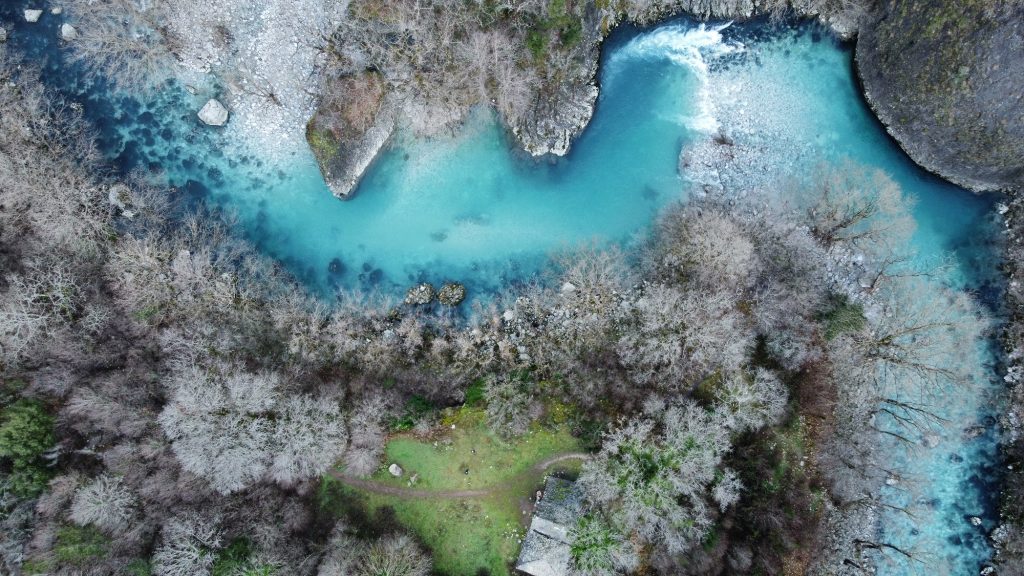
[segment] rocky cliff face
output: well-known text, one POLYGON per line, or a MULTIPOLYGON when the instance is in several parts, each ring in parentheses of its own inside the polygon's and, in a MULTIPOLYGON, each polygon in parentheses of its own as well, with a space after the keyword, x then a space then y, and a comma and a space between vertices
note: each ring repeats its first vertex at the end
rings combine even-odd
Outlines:
MULTIPOLYGON (((372 160, 399 123, 428 136, 442 129, 454 129, 471 105, 490 103, 523 149, 532 155, 564 155, 591 119, 598 92, 596 76, 602 41, 617 24, 626 20, 648 25, 676 14, 688 14, 700 19, 743 20, 785 7, 800 16, 816 16, 845 38, 854 33, 870 0, 847 0, 841 3, 818 0, 592 0, 569 5, 563 0, 550 0, 547 12, 530 15, 507 14, 488 27, 478 28, 489 17, 485 14, 461 23, 456 17, 429 17, 422 21, 402 12, 403 0, 395 0, 389 9, 397 12, 382 20, 376 12, 381 6, 360 7, 368 0, 361 0, 349 13, 351 22, 334 37, 332 49, 339 56, 321 93, 321 102, 306 135, 332 192, 340 198, 347 198, 372 160), (366 91, 351 83, 353 78, 365 77, 367 69, 379 71, 383 112, 369 125, 362 125, 347 118, 368 109, 366 91), (455 51, 451 41, 437 42, 453 35, 451 19, 463 40, 455 51), (538 30, 544 33, 531 39, 538 30)), ((437 8, 429 14, 444 15, 450 7, 437 8)))
POLYGON ((885 0, 871 23, 863 27, 857 44, 856 61, 868 101, 887 129, 917 163, 947 179, 975 191, 1024 190, 1024 3, 1019 0, 885 0))

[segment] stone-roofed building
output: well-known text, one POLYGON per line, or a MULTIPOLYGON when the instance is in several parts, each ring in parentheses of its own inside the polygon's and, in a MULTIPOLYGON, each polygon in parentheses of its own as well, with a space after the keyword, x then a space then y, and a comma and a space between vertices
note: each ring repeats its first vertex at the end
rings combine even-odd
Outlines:
POLYGON ((573 482, 549 476, 541 497, 536 506, 529 530, 524 540, 516 568, 520 573, 532 576, 565 576, 568 571, 570 555, 569 532, 582 513, 583 505, 582 493, 579 487, 573 482))

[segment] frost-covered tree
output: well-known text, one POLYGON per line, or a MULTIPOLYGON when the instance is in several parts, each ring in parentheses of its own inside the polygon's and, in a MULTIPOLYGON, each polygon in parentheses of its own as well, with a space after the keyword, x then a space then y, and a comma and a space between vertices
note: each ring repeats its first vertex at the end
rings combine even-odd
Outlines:
POLYGON ((158 418, 184 468, 208 480, 215 489, 225 494, 237 491, 265 478, 287 485, 318 475, 328 468, 343 452, 347 441, 346 427, 337 401, 304 395, 289 395, 281 392, 281 377, 275 373, 250 373, 234 365, 220 364, 209 370, 193 365, 185 368, 173 377, 171 399, 158 418))
POLYGON ((634 535, 643 541, 661 546, 673 553, 685 551, 703 538, 714 520, 708 504, 708 491, 716 480, 723 457, 730 448, 728 428, 721 415, 707 411, 689 400, 668 406, 657 418, 635 418, 605 435, 600 453, 585 464, 579 481, 589 500, 607 512, 614 525, 628 535, 634 535))
POLYGON ((163 526, 161 533, 161 543, 156 549, 153 555, 153 573, 157 576, 208 576, 216 558, 216 553, 221 547, 221 532, 218 519, 205 517, 195 513, 185 513, 169 519, 163 526))
POLYGON ((122 88, 132 89, 151 88, 169 76, 175 63, 171 47, 179 40, 171 35, 168 23, 174 11, 173 2, 162 0, 143 2, 128 0, 74 0, 68 7, 71 19, 75 26, 77 34, 72 44, 73 58, 83 63, 89 71, 112 81, 122 88))
POLYGON ((724 293, 691 290, 685 291, 659 284, 649 284, 641 296, 630 302, 623 313, 624 317, 617 346, 618 355, 633 380, 641 384, 653 384, 668 389, 683 389, 712 371, 720 369, 735 370, 745 363, 754 342, 754 334, 736 307, 732 298, 724 293))
POLYGON ((729 427, 738 431, 755 430, 767 425, 776 423, 784 413, 787 404, 788 394, 784 386, 772 372, 759 367, 753 374, 739 372, 729 373, 715 390, 716 400, 728 418, 729 427))
POLYGON ((137 498, 124 483, 122 479, 104 475, 81 487, 76 491, 70 508, 69 517, 72 521, 81 526, 92 524, 109 534, 118 534, 128 529, 137 512, 137 498))
POLYGON ((654 258, 659 272, 671 278, 692 281, 696 286, 713 290, 729 290, 746 288, 757 279, 758 256, 753 243, 739 222, 715 206, 695 204, 667 211, 659 223, 658 236, 654 258))

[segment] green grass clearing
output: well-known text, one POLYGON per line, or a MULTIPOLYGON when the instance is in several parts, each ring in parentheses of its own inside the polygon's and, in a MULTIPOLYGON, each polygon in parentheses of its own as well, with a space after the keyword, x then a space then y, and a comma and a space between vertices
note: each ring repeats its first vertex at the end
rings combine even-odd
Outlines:
MULTIPOLYGON (((341 481, 325 477, 319 494, 321 507, 331 515, 361 518, 364 525, 384 531, 397 524, 413 534, 431 550, 436 571, 447 576, 510 575, 510 564, 516 559, 529 517, 533 495, 542 484, 545 472, 534 470, 536 464, 555 455, 581 450, 579 441, 570 434, 565 424, 548 428, 536 424, 526 436, 511 442, 503 441, 488 430, 482 409, 465 407, 444 418, 438 432, 428 439, 419 439, 405 433, 393 437, 386 447, 386 464, 397 463, 406 471, 401 478, 392 478, 385 469, 372 477, 382 485, 408 487, 412 474, 419 474, 415 489, 426 490, 495 489, 486 497, 461 499, 439 498, 424 499, 378 494, 345 486, 341 481)), ((552 467, 547 472, 577 473, 581 464, 577 461, 567 461, 552 467)))
POLYGON ((385 464, 397 463, 404 471, 402 478, 394 478, 383 468, 371 478, 383 484, 398 486, 409 486, 409 480, 414 474, 418 476, 415 487, 420 489, 452 490, 485 488, 501 484, 526 471, 541 461, 558 454, 580 450, 579 441, 569 433, 567 426, 562 425, 551 428, 534 425, 526 435, 513 441, 505 441, 489 431, 484 410, 476 408, 461 408, 443 419, 438 431, 429 439, 420 439, 410 434, 395 435, 388 443, 385 450, 385 464))

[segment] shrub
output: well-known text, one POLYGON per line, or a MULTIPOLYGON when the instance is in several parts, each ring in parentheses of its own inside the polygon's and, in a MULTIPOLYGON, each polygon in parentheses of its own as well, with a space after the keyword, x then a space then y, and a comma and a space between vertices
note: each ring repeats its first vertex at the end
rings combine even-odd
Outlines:
POLYGON ((536 61, 544 61, 546 54, 548 41, 546 31, 541 28, 532 30, 526 35, 526 45, 531 54, 536 61))
POLYGON ((21 399, 0 411, 0 457, 11 459, 12 472, 8 479, 8 484, 11 491, 21 496, 33 496, 43 491, 51 474, 41 460, 41 456, 55 444, 53 429, 53 419, 40 402, 27 399, 21 399))
POLYGON ((277 568, 273 565, 255 558, 250 541, 245 538, 237 538, 219 553, 211 568, 210 576, 272 576, 277 573, 277 568))
POLYGON ((62 564, 67 564, 79 566, 106 555, 109 543, 109 539, 93 527, 64 526, 57 531, 57 541, 54 551, 56 559, 62 564))
POLYGON ((843 298, 837 301, 824 315, 825 333, 826 339, 831 340, 842 334, 858 332, 866 326, 866 321, 863 308, 859 303, 852 303, 843 298))

